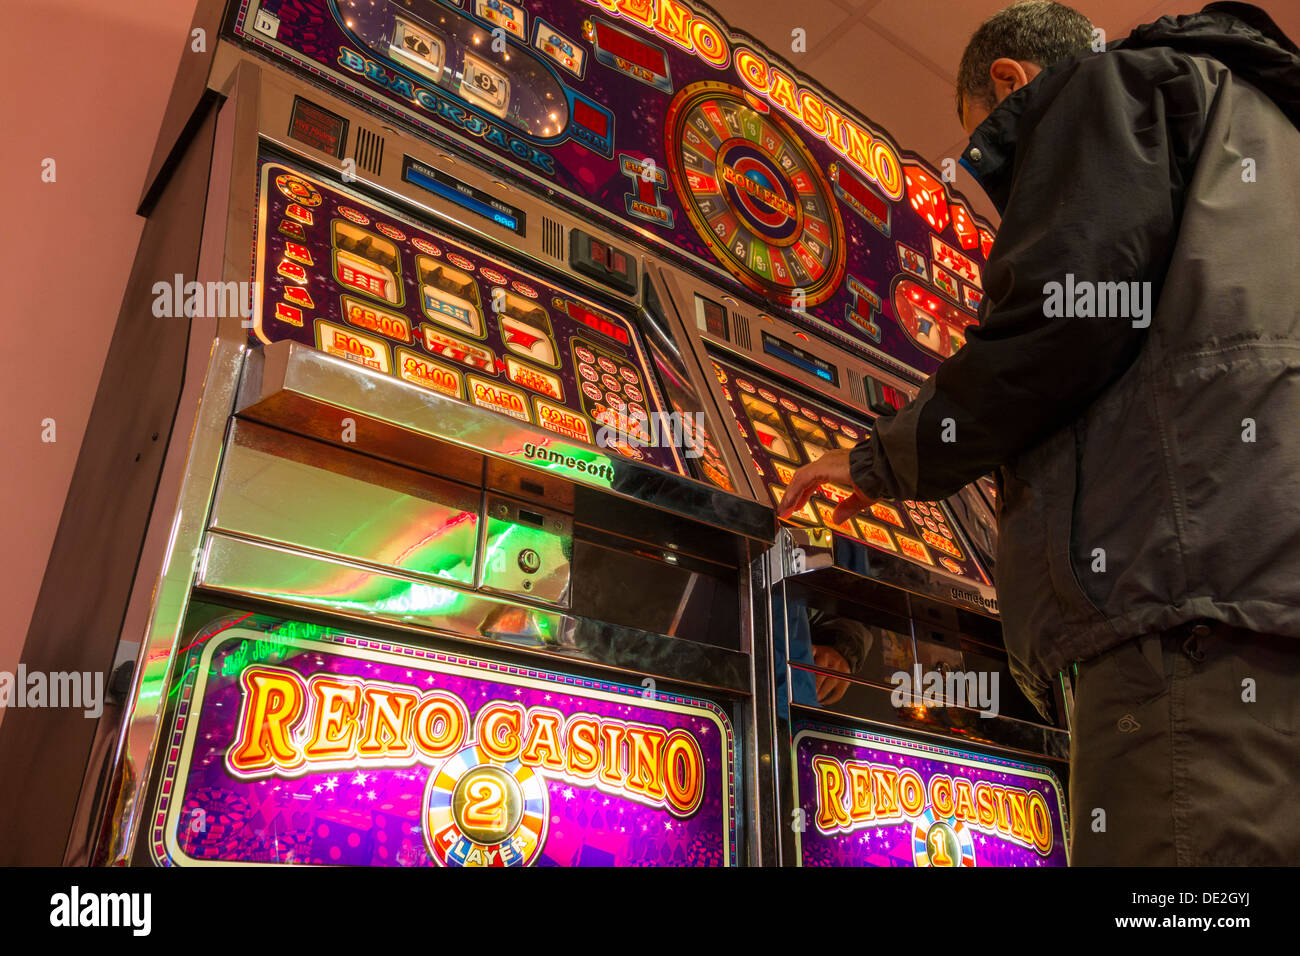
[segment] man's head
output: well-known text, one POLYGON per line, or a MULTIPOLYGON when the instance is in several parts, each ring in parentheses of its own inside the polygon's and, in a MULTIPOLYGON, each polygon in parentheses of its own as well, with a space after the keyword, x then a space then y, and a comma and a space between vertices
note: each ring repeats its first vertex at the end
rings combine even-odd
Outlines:
POLYGON ((968 133, 972 132, 1006 96, 1028 83, 1045 67, 1061 59, 1089 50, 1093 40, 1093 26, 1086 17, 1069 7, 1051 0, 1020 0, 986 20, 974 33, 963 55, 958 72, 957 109, 959 119, 968 133))

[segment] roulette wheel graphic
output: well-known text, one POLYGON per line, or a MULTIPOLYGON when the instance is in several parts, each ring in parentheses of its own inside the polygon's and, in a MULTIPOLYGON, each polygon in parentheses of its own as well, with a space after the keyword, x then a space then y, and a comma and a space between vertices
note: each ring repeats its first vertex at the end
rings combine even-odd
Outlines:
POLYGON ((911 819, 913 856, 914 864, 919 867, 972 867, 977 865, 971 830, 964 821, 952 819, 937 819, 932 810, 927 809, 918 817, 911 819))
POLYGON ((699 82, 683 88, 672 101, 665 118, 665 138, 672 184, 695 229, 721 263, 745 286, 786 306, 813 306, 834 294, 845 272, 846 244, 843 224, 829 184, 812 156, 791 129, 765 105, 736 87, 720 82, 699 82))

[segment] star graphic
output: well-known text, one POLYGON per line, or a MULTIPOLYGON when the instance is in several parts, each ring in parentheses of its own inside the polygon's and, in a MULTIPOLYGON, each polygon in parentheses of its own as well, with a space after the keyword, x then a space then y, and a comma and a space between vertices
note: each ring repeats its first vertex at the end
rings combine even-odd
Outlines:
POLYGON ((325 784, 325 789, 331 793, 337 788, 337 777, 329 777, 325 784))

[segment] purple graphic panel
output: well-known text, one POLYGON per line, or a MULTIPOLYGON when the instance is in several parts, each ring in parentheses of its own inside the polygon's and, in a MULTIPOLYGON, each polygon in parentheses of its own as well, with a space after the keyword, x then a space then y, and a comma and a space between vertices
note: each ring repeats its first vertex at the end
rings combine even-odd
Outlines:
POLYGON ((805 828, 797 835, 802 866, 1065 866, 1068 862, 1062 787, 1048 768, 859 730, 802 722, 795 726, 796 801, 806 815, 805 828))
POLYGON ((962 345, 982 299, 982 271, 994 236, 937 172, 749 37, 727 27, 706 7, 679 0, 504 0, 264 0, 244 4, 233 21, 234 35, 265 53, 409 122, 436 140, 452 143, 577 212, 637 237, 833 337, 860 346, 893 365, 925 375, 962 345))
POLYGON ((269 632, 237 627, 222 631, 190 650, 153 823, 153 856, 164 865, 232 863, 400 866, 618 865, 735 865, 733 728, 721 709, 707 701, 368 640, 291 623, 269 632))

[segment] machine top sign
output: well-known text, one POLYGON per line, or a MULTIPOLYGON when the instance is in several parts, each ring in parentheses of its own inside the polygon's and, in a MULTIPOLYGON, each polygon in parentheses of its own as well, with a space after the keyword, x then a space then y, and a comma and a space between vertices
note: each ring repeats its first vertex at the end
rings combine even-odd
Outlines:
POLYGON ((403 119, 437 141, 450 142, 579 213, 613 223, 691 268, 702 270, 806 325, 920 379, 960 346, 982 296, 979 278, 993 236, 931 169, 902 153, 884 131, 870 124, 752 39, 723 25, 711 12, 679 0, 466 0, 463 8, 441 0, 266 0, 247 4, 232 20, 236 37, 403 119), (911 277, 900 292, 895 281, 904 271, 911 277))

